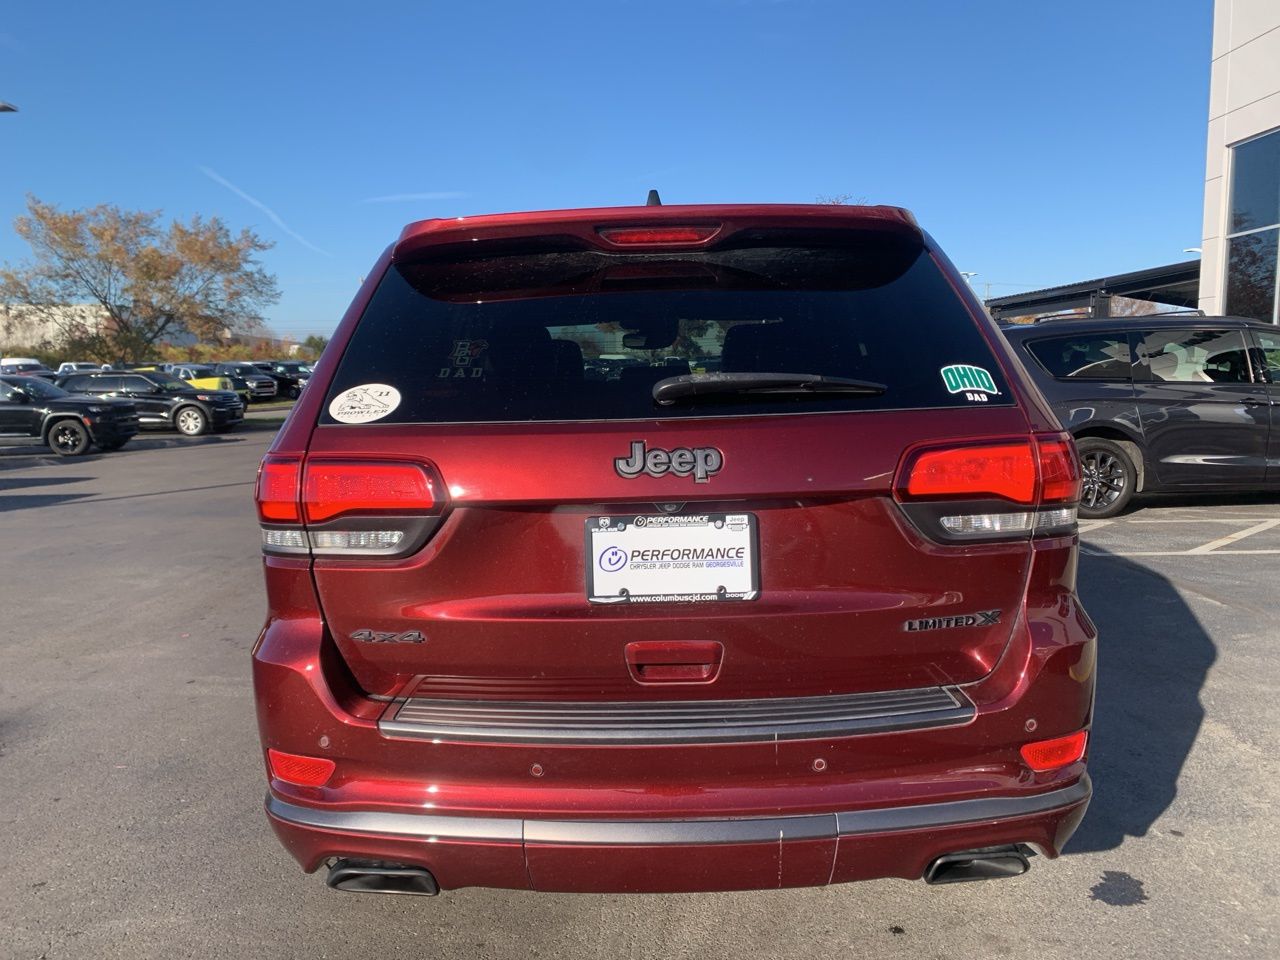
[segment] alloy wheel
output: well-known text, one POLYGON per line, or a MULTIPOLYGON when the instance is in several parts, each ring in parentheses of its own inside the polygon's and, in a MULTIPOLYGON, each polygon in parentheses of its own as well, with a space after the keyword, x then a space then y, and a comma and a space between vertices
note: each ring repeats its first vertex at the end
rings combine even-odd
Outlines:
POLYGON ((202 425, 202 416, 196 411, 188 409, 180 412, 178 418, 178 427, 181 432, 185 434, 194 434, 198 432, 202 425))
POLYGON ((1117 457, 1108 452, 1099 450, 1086 452, 1081 458, 1082 474, 1082 491, 1081 498, 1083 505, 1091 509, 1101 509, 1113 504, 1123 494, 1128 482, 1126 470, 1117 457))
POLYGON ((78 433, 73 427, 65 426, 58 426, 54 428, 54 443, 60 450, 69 451, 74 451, 80 442, 80 437, 78 433))

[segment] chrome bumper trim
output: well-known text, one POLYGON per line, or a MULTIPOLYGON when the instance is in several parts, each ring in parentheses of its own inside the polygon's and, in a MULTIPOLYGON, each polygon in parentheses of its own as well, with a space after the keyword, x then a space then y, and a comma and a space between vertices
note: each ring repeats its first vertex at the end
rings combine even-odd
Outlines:
POLYGON ((381 734, 390 738, 475 742, 626 745, 754 742, 854 736, 967 723, 976 713, 973 705, 959 688, 938 686, 895 691, 812 697, 785 697, 744 700, 721 700, 592 702, 457 700, 413 697, 396 702, 378 723, 381 734))
POLYGON ((1089 801, 1092 786, 1087 774, 1069 786, 1041 794, 1018 797, 995 797, 837 813, 780 817, 707 820, 582 821, 471 817, 427 814, 319 809, 295 805, 269 794, 265 805, 270 815, 288 824, 336 831, 432 840, 570 845, 682 845, 769 842, 804 839, 820 839, 935 828, 1037 815, 1089 801))

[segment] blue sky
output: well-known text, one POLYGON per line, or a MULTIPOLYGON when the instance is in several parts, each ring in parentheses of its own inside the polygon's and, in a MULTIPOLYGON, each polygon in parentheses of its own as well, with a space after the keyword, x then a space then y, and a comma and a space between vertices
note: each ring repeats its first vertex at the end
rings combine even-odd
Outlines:
POLYGON ((273 330, 298 337, 330 332, 374 258, 409 220, 513 210, 638 203, 656 185, 667 202, 802 202, 839 194, 911 207, 980 291, 995 295, 1181 260, 1200 239, 1212 13, 1211 0, 1075 0, 1071 3, 823 0, 529 0, 357 4, 17 2, 0 14, 0 95, 22 111, 0 116, 0 261, 20 261, 28 252, 10 228, 28 193, 70 208, 108 202, 184 217, 198 212, 255 229, 277 244, 263 259, 278 276, 284 297, 267 315, 273 330))

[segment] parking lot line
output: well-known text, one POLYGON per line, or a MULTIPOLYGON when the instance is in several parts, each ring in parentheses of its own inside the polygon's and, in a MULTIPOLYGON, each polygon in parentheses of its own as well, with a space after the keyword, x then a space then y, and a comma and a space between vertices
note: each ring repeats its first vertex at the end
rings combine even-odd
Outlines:
POLYGON ((1244 550, 1238 550, 1220 549, 1209 552, 1202 552, 1194 550, 1172 551, 1110 551, 1091 548, 1085 545, 1081 545, 1081 552, 1094 557, 1122 557, 1126 558, 1141 557, 1176 557, 1242 555, 1271 555, 1280 554, 1280 549, 1244 550))
MULTIPOLYGON (((1237 524, 1243 522, 1266 520, 1270 518, 1254 516, 1241 516, 1208 518, 1196 516, 1189 517, 1148 519, 1134 518, 1125 522, 1130 523, 1155 524, 1218 523, 1237 524)), ((1109 523, 1114 521, 1098 521, 1102 523, 1109 523)))
POLYGON ((1243 530, 1238 531, 1188 551, 1192 554, 1202 554, 1214 552, 1219 548, 1228 546, 1245 538, 1272 528, 1280 524, 1280 519, 1268 519, 1260 522, 1243 530))

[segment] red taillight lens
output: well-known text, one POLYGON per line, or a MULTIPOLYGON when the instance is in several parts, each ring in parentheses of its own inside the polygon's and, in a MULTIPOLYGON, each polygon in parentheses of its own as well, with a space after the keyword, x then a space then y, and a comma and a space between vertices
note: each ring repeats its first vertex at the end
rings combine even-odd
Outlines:
POLYGON ((722 228, 718 225, 659 226, 655 227, 625 227, 599 228, 598 233, 605 240, 616 245, 654 245, 695 244, 704 242, 717 234, 722 228))
POLYGON ((330 779, 336 767, 335 762, 328 759, 289 754, 269 748, 267 752, 272 776, 280 780, 300 786, 322 786, 330 779))
POLYGON ((1022 504, 1034 504, 1036 492, 1036 464, 1029 441, 1014 442, 920 451, 909 461, 899 480, 898 492, 901 499, 967 499, 996 497, 1022 504))
POLYGON ((1049 437, 1037 437, 1037 444, 1041 481, 1041 503, 1074 503, 1079 500, 1081 489, 1081 471, 1074 443, 1068 434, 1049 437))
POLYGON ((432 479, 421 466, 410 463, 382 462, 347 462, 314 460, 308 461, 303 480, 303 502, 307 523, 316 523, 349 513, 419 513, 429 511, 435 507, 437 500, 432 479))
POLYGON ((297 523, 301 521, 299 504, 301 465, 298 459, 267 456, 262 462, 259 468, 255 493, 255 499, 260 520, 275 523, 297 523))
POLYGON ((1021 756, 1028 767, 1037 772, 1046 772, 1057 769, 1075 762, 1083 757, 1087 742, 1087 731, 1081 731, 1067 736, 1025 744, 1020 748, 1021 756))

